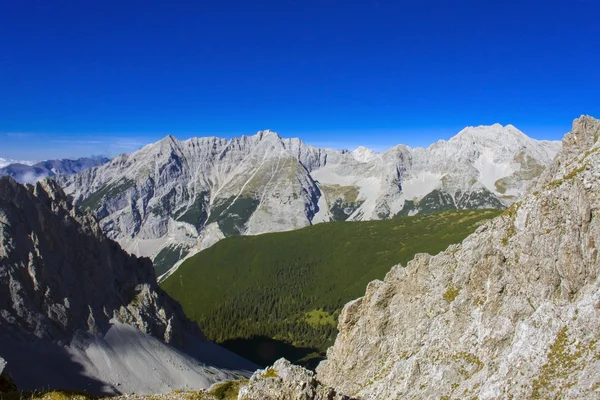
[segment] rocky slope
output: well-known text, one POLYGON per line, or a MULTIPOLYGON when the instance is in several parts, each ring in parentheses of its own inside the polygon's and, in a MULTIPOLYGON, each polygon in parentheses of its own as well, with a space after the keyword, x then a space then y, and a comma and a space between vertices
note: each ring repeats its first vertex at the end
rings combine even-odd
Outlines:
POLYGON ((280 359, 271 367, 254 373, 247 385, 241 386, 238 396, 238 400, 250 400, 261 399, 284 400, 348 400, 348 398, 336 393, 334 389, 325 386, 318 382, 313 372, 304 369, 298 366, 293 365, 284 359, 280 359))
POLYGON ((43 178, 48 177, 53 177, 57 175, 68 175, 78 173, 87 169, 105 164, 110 160, 105 157, 98 157, 86 158, 88 157, 75 160, 66 159, 56 160, 48 160, 35 163, 23 162, 16 162, 0 159, 0 176, 10 176, 19 182, 24 183, 34 183, 43 178))
POLYGON ((6 371, 12 375, 20 389, 60 386, 101 392, 140 391, 164 391, 185 386, 204 387, 220 379, 243 375, 243 368, 253 368, 249 363, 204 340, 196 325, 186 319, 179 305, 158 287, 151 262, 128 254, 116 243, 106 238, 93 216, 89 213, 83 214, 73 207, 60 187, 53 180, 43 180, 32 186, 24 186, 7 177, 2 177, 0 183, 0 355, 7 362, 6 371), (214 368, 213 360, 224 368, 214 368))
POLYGON ((67 192, 73 195, 83 208, 95 210, 103 229, 110 237, 118 240, 127 249, 137 254, 152 255, 165 246, 172 244, 188 248, 198 244, 208 246, 226 235, 247 234, 293 229, 310 224, 317 210, 318 188, 306 169, 317 167, 325 162, 326 154, 321 150, 303 145, 297 140, 283 140, 274 132, 264 131, 255 136, 228 140, 211 137, 179 141, 170 136, 133 154, 119 156, 106 165, 63 180, 67 192))
MULTIPOLYGON (((574 121, 572 132, 565 136, 561 153, 522 200, 512 206, 502 215, 480 228, 460 245, 455 245, 436 256, 421 254, 404 266, 395 266, 382 281, 373 281, 368 285, 365 296, 346 305, 339 319, 339 334, 335 344, 317 369, 318 380, 358 399, 450 398, 482 399, 513 398, 571 398, 594 399, 600 395, 600 349, 596 346, 600 335, 600 263, 597 245, 600 229, 597 213, 600 206, 600 121, 586 116, 574 121)), ((292 378, 287 381, 298 382, 300 378, 292 378)))
POLYGON ((439 141, 426 149, 397 146, 383 153, 376 153, 362 147, 353 152, 321 149, 306 145, 298 139, 283 139, 270 130, 229 140, 210 137, 180 141, 170 136, 129 155, 120 155, 104 166, 59 179, 65 190, 80 206, 95 211, 104 232, 134 254, 154 257, 157 262, 169 261, 171 265, 185 255, 209 246, 226 236, 290 230, 325 221, 378 219, 451 209, 502 208, 521 196, 525 188, 551 160, 560 147, 559 143, 532 140, 512 126, 493 125, 489 127, 467 128, 449 141, 439 141))

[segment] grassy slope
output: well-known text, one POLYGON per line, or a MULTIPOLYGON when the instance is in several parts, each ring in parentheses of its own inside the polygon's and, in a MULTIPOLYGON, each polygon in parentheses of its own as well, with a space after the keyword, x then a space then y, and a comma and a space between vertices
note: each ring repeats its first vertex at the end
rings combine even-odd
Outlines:
MULTIPOLYGON (((491 218, 499 214, 500 210, 471 210, 402 218, 382 221, 340 222, 321 224, 289 232, 227 238, 188 260, 161 286, 181 303, 187 315, 199 322, 207 337, 218 342, 260 337, 269 338, 298 347, 306 348, 306 355, 312 350, 322 353, 335 337, 335 326, 330 323, 345 303, 362 295, 367 283, 374 279, 382 279, 392 266, 399 263, 404 264, 420 252, 435 254, 443 250, 450 244, 459 242, 475 230, 481 220, 491 218)), ((250 354, 244 355, 262 364, 285 354, 276 354, 262 360, 250 354)), ((253 345, 260 346, 254 339, 253 345)))

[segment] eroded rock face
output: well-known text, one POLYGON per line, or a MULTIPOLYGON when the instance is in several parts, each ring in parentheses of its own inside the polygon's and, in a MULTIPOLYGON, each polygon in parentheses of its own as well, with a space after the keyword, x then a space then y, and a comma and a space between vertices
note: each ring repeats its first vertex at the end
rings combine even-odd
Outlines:
POLYGON ((260 370, 254 373, 247 386, 241 387, 238 399, 243 400, 338 400, 345 399, 339 395, 331 388, 321 385, 315 378, 314 373, 303 368, 293 365, 284 359, 280 359, 270 368, 264 370, 260 370))
POLYGON ((153 257, 161 274, 172 266, 173 262, 162 262, 197 252, 228 236, 290 230, 329 220, 370 220, 456 209, 501 208, 519 199, 526 187, 549 164, 560 147, 560 142, 535 141, 513 127, 498 125, 466 128, 450 140, 437 142, 425 149, 399 145, 379 154, 362 147, 353 152, 322 149, 307 145, 298 139, 284 139, 270 131, 262 131, 253 136, 244 136, 230 140, 213 137, 197 138, 181 141, 169 136, 134 153, 116 157, 107 164, 72 176, 59 178, 65 190, 81 208, 93 210, 105 234, 136 255, 153 257))
POLYGON ((572 132, 564 136, 562 152, 523 199, 509 208, 504 214, 481 227, 461 244, 452 246, 437 256, 418 255, 404 267, 396 265, 383 280, 368 284, 365 296, 346 305, 339 319, 339 336, 316 372, 319 380, 341 392, 362 399, 447 398, 598 398, 600 385, 600 290, 597 240, 600 236, 600 220, 597 215, 600 204, 600 121, 585 116, 574 121, 572 132))
POLYGON ((28 187, 19 184, 9 177, 3 177, 0 181, 0 333, 27 333, 41 339, 69 340, 75 331, 80 330, 94 334, 102 334, 107 330, 111 319, 131 325, 168 343, 182 344, 184 331, 197 332, 197 328, 185 318, 179 306, 158 287, 150 260, 129 255, 116 243, 106 238, 92 215, 81 213, 70 204, 61 188, 54 181, 44 180, 28 187))
POLYGON ((196 325, 185 317, 179 304, 158 287, 153 267, 149 259, 129 255, 115 242, 105 236, 91 213, 82 213, 72 205, 58 185, 53 180, 42 180, 34 186, 23 186, 9 177, 0 178, 0 354, 8 363, 5 370, 22 390, 35 390, 52 388, 82 390, 93 394, 112 395, 122 393, 168 393, 173 390, 206 388, 218 381, 249 376, 256 366, 206 340, 196 325))

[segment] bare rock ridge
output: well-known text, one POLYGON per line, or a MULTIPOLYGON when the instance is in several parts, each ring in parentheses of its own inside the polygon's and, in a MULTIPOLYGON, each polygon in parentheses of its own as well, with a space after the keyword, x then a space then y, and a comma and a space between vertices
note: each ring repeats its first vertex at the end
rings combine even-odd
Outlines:
POLYGON ((284 139, 272 131, 262 131, 255 135, 228 140, 214 137, 194 138, 182 141, 169 136, 132 154, 119 156, 103 166, 60 178, 60 183, 79 206, 94 211, 104 232, 134 254, 152 257, 161 274, 180 258, 209 246, 226 236, 290 230, 325 221, 385 219, 398 215, 408 215, 454 209, 502 208, 517 200, 524 192, 525 188, 551 161, 560 147, 560 142, 537 141, 528 137, 513 127, 497 125, 486 127, 468 127, 448 141, 440 141, 424 149, 399 145, 379 154, 362 147, 353 152, 322 149, 307 145, 298 139, 284 139))
MULTIPOLYGON (((583 115, 574 121, 572 131, 565 136, 562 151, 522 199, 500 216, 481 227, 464 241, 435 256, 420 253, 404 267, 399 265, 393 268, 382 281, 373 281, 367 287, 365 296, 347 304, 340 315, 336 342, 317 369, 317 380, 343 394, 359 399, 463 398, 467 399, 556 398, 596 399, 600 394, 600 349, 597 344, 600 337, 600 265, 597 243, 600 232, 600 221, 597 214, 600 204, 600 121, 583 115)), ((304 379, 299 372, 282 383, 262 372, 254 374, 246 393, 258 393, 267 384, 281 387, 279 396, 245 396, 244 400, 291 398, 281 395, 304 379)))
MULTIPOLYGON (((196 325, 185 317, 180 306, 158 287, 151 260, 130 255, 103 234, 94 217, 73 207, 60 187, 53 180, 43 180, 32 186, 24 186, 8 177, 2 177, 0 184, 0 355, 7 363, 6 370, 12 375, 20 388, 55 387, 78 387, 77 378, 84 375, 91 376, 99 383, 91 388, 98 392, 117 392, 121 390, 164 391, 179 385, 206 386, 220 378, 243 375, 242 368, 252 368, 251 364, 204 340, 196 325), (160 361, 159 353, 170 359, 173 370, 164 372, 166 378, 162 381, 140 369, 137 374, 132 374, 131 382, 118 382, 112 372, 119 371, 123 375, 144 356, 148 368, 155 368, 160 361), (226 369, 211 371, 215 377, 207 380, 205 370, 211 366, 202 364, 203 350, 207 358, 230 359, 226 369), (57 371, 51 372, 52 367, 76 367, 87 373, 75 373, 56 380, 57 371), (182 378, 172 377, 179 368, 193 371, 182 378), (114 349, 129 344, 129 355, 114 349)), ((79 389, 90 389, 87 382, 79 389)))

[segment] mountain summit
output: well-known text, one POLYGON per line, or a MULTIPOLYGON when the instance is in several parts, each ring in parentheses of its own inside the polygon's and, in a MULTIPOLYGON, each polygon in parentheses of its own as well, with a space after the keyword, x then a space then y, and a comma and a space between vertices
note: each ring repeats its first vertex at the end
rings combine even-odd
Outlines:
POLYGON ((66 191, 82 207, 94 211, 105 233, 133 253, 153 257, 159 266, 163 260, 177 260, 184 255, 209 246, 226 236, 290 230, 325 221, 381 219, 454 209, 502 208, 517 200, 528 185, 552 159, 561 146, 559 142, 541 142, 529 138, 511 126, 494 125, 490 127, 467 128, 449 141, 440 141, 425 149, 399 145, 379 154, 363 147, 351 152, 322 149, 307 145, 298 139, 285 139, 269 130, 229 140, 212 137, 196 138, 180 141, 171 136, 131 154, 118 156, 107 164, 60 180, 66 191))

